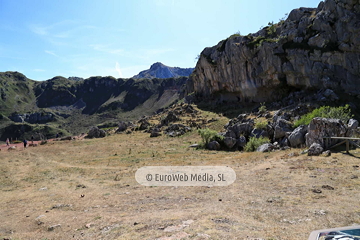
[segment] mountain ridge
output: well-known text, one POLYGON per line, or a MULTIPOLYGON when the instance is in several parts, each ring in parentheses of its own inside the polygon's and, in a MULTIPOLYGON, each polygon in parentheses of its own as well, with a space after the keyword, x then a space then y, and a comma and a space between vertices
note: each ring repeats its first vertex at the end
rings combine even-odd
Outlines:
POLYGON ((142 71, 138 74, 133 76, 134 79, 147 78, 149 79, 154 78, 172 78, 188 76, 191 74, 194 69, 195 68, 190 68, 170 67, 165 65, 160 62, 155 62, 157 63, 152 64, 150 68, 151 69, 144 70, 142 71))

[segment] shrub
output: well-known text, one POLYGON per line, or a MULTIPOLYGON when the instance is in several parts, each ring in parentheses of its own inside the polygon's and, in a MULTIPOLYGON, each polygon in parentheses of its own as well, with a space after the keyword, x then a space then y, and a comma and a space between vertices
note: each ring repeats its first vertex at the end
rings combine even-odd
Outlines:
POLYGON ((308 125, 311 121, 312 119, 316 117, 329 118, 340 119, 345 123, 354 116, 351 114, 351 110, 349 105, 346 105, 342 107, 337 107, 323 106, 319 108, 315 109, 311 112, 305 115, 304 115, 298 120, 294 123, 294 126, 297 127, 301 125, 308 125))
POLYGON ((266 128, 268 124, 269 123, 265 120, 257 120, 255 123, 255 128, 258 129, 266 129, 266 128))
POLYGON ((257 148, 263 144, 268 143, 271 141, 268 138, 264 137, 257 138, 255 137, 250 137, 249 141, 246 144, 244 148, 245 151, 247 152, 251 152, 256 151, 257 148))
POLYGON ((264 113, 268 110, 267 109, 265 105, 265 103, 261 103, 261 106, 259 107, 259 111, 260 113, 264 113))
POLYGON ((222 141, 224 137, 220 135, 219 135, 217 131, 206 128, 207 129, 198 129, 198 132, 202 139, 204 144, 206 145, 210 142, 215 140, 218 141, 222 141))

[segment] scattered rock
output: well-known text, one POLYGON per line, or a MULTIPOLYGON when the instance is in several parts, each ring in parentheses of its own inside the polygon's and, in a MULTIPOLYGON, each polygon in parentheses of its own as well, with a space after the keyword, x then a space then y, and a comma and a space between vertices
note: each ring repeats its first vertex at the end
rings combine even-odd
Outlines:
POLYGON ((191 131, 191 128, 182 124, 173 124, 164 130, 164 133, 171 137, 175 137, 183 135, 187 132, 191 131))
POLYGON ((284 138, 287 132, 292 132, 292 126, 291 122, 288 121, 283 119, 278 119, 275 125, 274 135, 274 139, 284 138))
POLYGON ((241 136, 246 136, 244 137, 250 136, 250 135, 252 131, 254 126, 254 122, 252 121, 248 121, 250 122, 241 123, 237 123, 227 129, 235 133, 235 138, 239 138, 241 136))
POLYGON ((323 151, 323 149, 321 145, 317 143, 313 143, 308 150, 308 156, 319 156, 323 151))
POLYGON ((326 215, 327 213, 327 211, 320 209, 322 210, 315 210, 314 213, 316 215, 326 215))
POLYGON ((244 136, 240 136, 237 140, 236 146, 239 148, 242 148, 240 149, 244 148, 247 142, 245 137, 244 136))
POLYGON ((44 223, 44 221, 46 217, 45 215, 41 215, 36 218, 35 219, 36 223, 39 225, 45 224, 44 223))
POLYGON ((231 149, 236 145, 237 141, 235 138, 229 137, 225 137, 224 139, 224 143, 227 148, 230 149, 231 149))
POLYGON ((150 137, 158 137, 162 135, 160 132, 156 131, 152 131, 150 135, 150 137))
POLYGON ((273 150, 274 149, 275 149, 274 145, 270 143, 266 143, 258 147, 256 151, 259 152, 269 152, 273 150))
POLYGON ((291 147, 297 147, 302 145, 305 144, 305 135, 307 132, 307 126, 303 125, 302 125, 298 127, 289 135, 288 139, 291 147))
POLYGON ((138 129, 139 130, 145 130, 149 128, 151 124, 148 122, 146 118, 143 118, 138 121, 138 122, 140 125, 138 129))
POLYGON ((330 190, 334 190, 334 187, 333 187, 329 185, 323 185, 322 188, 325 189, 330 190))
POLYGON ((323 192, 319 189, 313 189, 312 192, 317 193, 321 193, 323 192))
POLYGON ((171 122, 175 122, 180 120, 181 119, 177 117, 173 111, 169 111, 167 116, 163 119, 161 121, 161 125, 166 125, 166 126, 171 122))
POLYGON ((322 152, 321 156, 322 154, 322 156, 327 157, 331 156, 331 151, 329 150, 322 152))
POLYGON ((105 131, 100 129, 97 127, 92 127, 88 133, 87 136, 87 138, 102 138, 106 136, 106 132, 105 131))
POLYGON ((217 141, 213 141, 209 143, 208 142, 207 148, 210 150, 216 150, 216 151, 220 150, 221 146, 220 145, 217 141))
POLYGON ((54 205, 51 209, 56 209, 68 207, 72 207, 72 204, 58 204, 54 205))
POLYGON ((48 231, 54 231, 56 229, 61 227, 61 224, 55 224, 57 225, 53 225, 48 227, 48 231))
POLYGON ((255 129, 257 128, 253 129, 250 135, 252 137, 260 138, 261 137, 267 137, 268 139, 269 135, 268 132, 266 130, 262 129, 255 129))

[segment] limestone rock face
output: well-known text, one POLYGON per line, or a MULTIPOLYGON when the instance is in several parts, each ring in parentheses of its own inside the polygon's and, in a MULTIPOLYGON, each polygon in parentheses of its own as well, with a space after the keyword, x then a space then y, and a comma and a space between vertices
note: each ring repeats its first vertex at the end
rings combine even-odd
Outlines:
POLYGON ((287 19, 276 24, 270 25, 256 33, 243 36, 236 34, 220 42, 216 46, 205 48, 202 52, 192 75, 187 83, 186 92, 189 94, 193 92, 199 97, 220 100, 245 102, 250 101, 260 102, 274 100, 280 98, 283 90, 287 87, 319 89, 324 88, 344 92, 349 94, 358 95, 360 90, 359 78, 360 74, 360 4, 355 0, 326 0, 325 2, 321 2, 317 8, 301 8, 291 11, 287 19))

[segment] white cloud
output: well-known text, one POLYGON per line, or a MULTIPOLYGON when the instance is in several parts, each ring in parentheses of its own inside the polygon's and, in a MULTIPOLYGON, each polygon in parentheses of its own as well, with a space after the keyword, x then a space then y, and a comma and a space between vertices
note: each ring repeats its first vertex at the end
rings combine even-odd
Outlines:
POLYGON ((123 78, 123 75, 121 71, 120 66, 118 62, 116 62, 115 67, 115 69, 118 73, 120 78, 123 78))
POLYGON ((45 50, 45 53, 52 55, 56 57, 60 57, 58 55, 51 51, 45 50))

